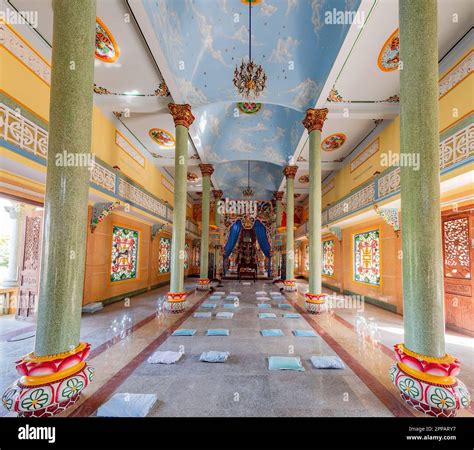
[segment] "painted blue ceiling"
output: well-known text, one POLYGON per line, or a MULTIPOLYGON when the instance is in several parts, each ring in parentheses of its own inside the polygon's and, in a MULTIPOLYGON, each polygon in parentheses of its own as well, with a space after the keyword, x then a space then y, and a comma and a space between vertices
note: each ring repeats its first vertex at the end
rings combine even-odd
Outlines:
POLYGON ((263 65, 268 78, 267 87, 258 100, 264 104, 262 110, 253 115, 234 116, 236 101, 242 101, 232 82, 234 66, 248 56, 248 6, 238 0, 142 0, 171 72, 185 102, 192 104, 199 128, 197 147, 211 163, 235 160, 261 160, 283 165, 293 153, 303 131, 301 123, 304 111, 315 104, 350 26, 324 23, 327 11, 356 11, 361 0, 265 0, 252 7, 252 57, 255 62, 263 65))
MULTIPOLYGON (((281 166, 272 163, 259 161, 250 161, 250 186, 255 192, 254 198, 263 200, 272 198, 274 191, 278 190, 282 175, 282 170, 281 166)), ((242 190, 247 187, 249 170, 248 161, 233 161, 214 165, 216 168, 215 176, 217 181, 227 197, 235 199, 242 198, 242 190)))

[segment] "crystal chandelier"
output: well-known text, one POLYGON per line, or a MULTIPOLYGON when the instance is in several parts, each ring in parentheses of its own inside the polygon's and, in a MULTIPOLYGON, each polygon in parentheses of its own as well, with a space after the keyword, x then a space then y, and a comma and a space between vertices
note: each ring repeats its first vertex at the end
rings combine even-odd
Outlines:
POLYGON ((256 99, 262 93, 266 86, 267 77, 262 66, 253 62, 251 52, 251 18, 252 2, 249 2, 249 59, 246 63, 243 59, 240 67, 237 65, 234 70, 234 75, 233 82, 239 94, 247 99, 256 99))
POLYGON ((255 192, 254 191, 250 186, 250 159, 248 162, 248 181, 247 186, 242 192, 244 196, 245 197, 250 198, 248 197, 253 197, 255 192))

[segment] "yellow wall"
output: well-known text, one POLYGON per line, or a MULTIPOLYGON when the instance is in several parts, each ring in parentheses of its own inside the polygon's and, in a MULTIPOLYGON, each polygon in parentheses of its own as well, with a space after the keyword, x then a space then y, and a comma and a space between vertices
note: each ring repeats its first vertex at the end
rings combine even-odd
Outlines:
MULTIPOLYGON (((379 151, 372 156, 352 172, 350 170, 350 161, 335 174, 335 187, 322 197, 322 202, 323 208, 334 203, 373 177, 374 172, 382 172, 388 168, 381 165, 381 155, 390 151, 394 153, 400 153, 400 121, 398 116, 378 135, 379 141, 379 151)), ((471 74, 453 88, 439 100, 439 130, 441 132, 453 125, 468 114, 472 112, 472 101, 474 89, 474 78, 471 74)), ((467 56, 469 52, 466 52, 460 59, 444 72, 441 79, 447 74, 467 56)), ((367 148, 375 139, 372 139, 365 148, 367 148)), ((467 167, 462 171, 468 171, 467 167)))
MULTIPOLYGON (((144 168, 114 143, 116 129, 114 125, 98 107, 94 106, 92 133, 92 152, 111 166, 119 166, 122 172, 139 185, 161 199, 173 206, 173 193, 162 184, 162 174, 150 161, 146 160, 144 168)), ((0 47, 0 59, 1 63, 0 78, 1 91, 28 110, 45 121, 49 122, 49 105, 50 89, 49 85, 33 72, 24 64, 3 47, 0 47)), ((127 138, 139 152, 143 153, 133 141, 127 138)), ((190 218, 191 211, 187 210, 190 218)))

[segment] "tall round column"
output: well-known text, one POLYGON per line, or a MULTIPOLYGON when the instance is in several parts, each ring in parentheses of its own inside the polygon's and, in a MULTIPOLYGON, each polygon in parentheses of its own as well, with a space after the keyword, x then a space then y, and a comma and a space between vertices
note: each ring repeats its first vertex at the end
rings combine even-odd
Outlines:
POLYGON ((211 182, 210 178, 214 170, 213 166, 209 164, 200 164, 200 168, 202 173, 202 221, 201 244, 200 276, 198 283, 198 289, 205 290, 209 289, 210 285, 210 281, 208 278, 208 264, 209 242, 209 227, 210 205, 210 200, 211 182))
POLYGON ((2 283, 3 287, 18 287, 19 283, 18 274, 19 274, 20 254, 23 242, 24 234, 25 205, 18 203, 13 206, 6 206, 5 211, 9 213, 9 216, 12 221, 11 227, 12 231, 9 244, 9 259, 7 271, 4 279, 2 283))
POLYGON ((186 293, 184 290, 184 271, 185 249, 187 191, 187 166, 188 152, 189 128, 195 119, 191 111, 191 106, 188 104, 178 104, 170 103, 168 107, 175 124, 176 143, 175 148, 175 164, 174 187, 173 221, 171 255, 171 267, 170 290, 164 305, 165 309, 171 312, 176 313, 184 311, 186 307, 186 293))
POLYGON ((286 178, 286 276, 284 282, 284 287, 286 291, 296 291, 296 281, 294 278, 294 266, 295 262, 294 245, 294 180, 298 167, 290 165, 285 167, 283 172, 286 178))
POLYGON ((440 204, 439 132, 438 109, 438 53, 437 0, 399 0, 399 11, 401 61, 400 80, 400 150, 403 161, 416 161, 420 164, 401 167, 401 194, 404 318, 405 343, 395 345, 395 351, 398 362, 391 367, 390 376, 405 401, 416 409, 432 416, 454 416, 459 408, 469 406, 470 396, 464 384, 455 377, 460 369, 457 359, 445 353, 444 303, 443 294, 443 269, 440 204))
POLYGON ((283 190, 274 192, 275 206, 275 232, 273 248, 273 264, 272 262, 273 270, 273 274, 275 279, 275 275, 280 278, 279 268, 280 260, 280 251, 276 244, 279 233, 278 229, 281 227, 282 213, 283 208, 282 207, 282 201, 284 194, 283 190))
POLYGON ((43 242, 35 348, 33 352, 17 363, 17 371, 22 377, 3 394, 3 405, 23 416, 45 416, 57 414, 75 402, 93 377, 93 369, 84 362, 89 353, 89 344, 80 342, 80 325, 84 278, 87 230, 89 180, 93 161, 90 156, 93 100, 96 0, 53 0, 53 33, 49 136, 43 242))
POLYGON ((310 181, 309 186, 309 291, 305 295, 305 306, 309 313, 318 313, 322 312, 325 300, 325 296, 322 292, 322 265, 321 242, 321 214, 322 192, 321 185, 322 181, 321 166, 321 148, 320 150, 322 128, 328 113, 328 109, 308 109, 303 123, 309 134, 309 177, 310 181))
POLYGON ((219 248, 216 249, 216 277, 220 279, 220 275, 222 271, 222 266, 223 262, 222 259, 221 236, 220 223, 221 225, 221 217, 219 209, 220 203, 223 196, 223 190, 213 190, 213 196, 215 200, 215 225, 220 228, 218 229, 219 237, 219 248))

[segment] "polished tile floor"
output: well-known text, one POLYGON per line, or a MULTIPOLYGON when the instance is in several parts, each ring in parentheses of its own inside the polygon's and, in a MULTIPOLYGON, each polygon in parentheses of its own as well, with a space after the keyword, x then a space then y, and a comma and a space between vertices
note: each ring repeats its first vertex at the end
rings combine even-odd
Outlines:
MULTIPOLYGON (((319 316, 306 314, 303 309, 303 295, 289 294, 284 302, 291 304, 291 309, 280 309, 276 300, 270 302, 271 309, 257 308, 256 291, 278 291, 277 287, 266 280, 246 285, 226 280, 223 287, 216 290, 241 292, 239 305, 234 311, 234 319, 216 319, 215 313, 232 310, 223 308, 225 300, 216 301, 218 307, 212 310, 204 309, 201 305, 208 302, 208 293, 198 292, 189 297, 190 307, 186 313, 179 315, 159 314, 159 301, 166 293, 166 287, 132 298, 128 308, 120 301, 96 313, 83 315, 81 337, 92 345, 90 362, 96 369, 96 377, 81 399, 66 415, 77 416, 95 415, 97 408, 115 393, 153 393, 159 397, 149 416, 411 416, 419 414, 406 408, 388 378, 388 369, 393 361, 391 350, 392 344, 403 341, 402 317, 367 304, 360 314, 377 322, 380 342, 374 342, 356 333, 356 311, 352 309, 336 309, 319 316), (268 356, 300 356, 306 372, 268 371, 268 356), (179 362, 170 366, 149 364, 145 361, 155 350, 181 350, 186 353, 179 362), (339 355, 347 366, 342 370, 317 370, 312 367, 309 358, 314 355, 339 355), (199 362, 200 352, 208 350, 228 351, 232 355, 224 365, 199 362), (198 330, 194 337, 175 337, 170 335, 176 328, 190 328, 198 330), (227 328, 231 333, 226 337, 204 336, 208 328, 227 328), (261 337, 260 329, 277 328, 283 331, 283 337, 261 337), (291 332, 295 330, 315 330, 318 337, 295 337, 291 332), (212 311, 212 319, 192 317, 194 311, 212 311), (258 312, 274 312, 277 319, 258 319, 258 312), (301 312, 301 319, 286 319, 281 316, 287 312, 301 312), (121 323, 128 331, 120 333, 121 323)), ((11 316, 0 317, 0 355, 1 361, 0 390, 16 379, 14 361, 34 348, 34 325, 16 322, 11 316)), ((473 339, 459 334, 447 332, 447 350, 462 360, 461 378, 473 392, 473 339)), ((298 287, 302 293, 306 287, 303 281, 298 287)), ((471 411, 461 414, 471 416, 471 411)))

